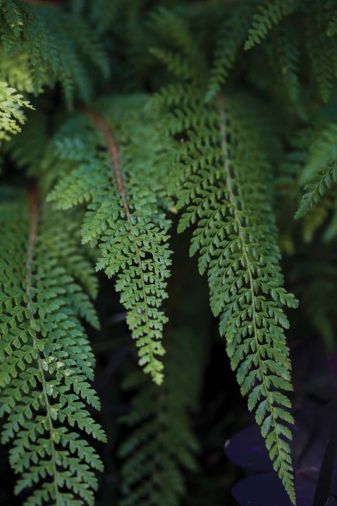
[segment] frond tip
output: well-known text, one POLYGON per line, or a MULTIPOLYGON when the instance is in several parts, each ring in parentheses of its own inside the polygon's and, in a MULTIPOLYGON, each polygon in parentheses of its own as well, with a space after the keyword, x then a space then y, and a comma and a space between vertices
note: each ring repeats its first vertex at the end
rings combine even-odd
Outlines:
POLYGON ((253 15, 253 19, 244 48, 247 50, 261 43, 262 41, 274 27, 280 23, 285 17, 293 13, 296 9, 298 4, 297 0, 267 0, 257 7, 256 13, 253 15))
POLYGON ((333 123, 326 127, 314 142, 310 148, 309 155, 303 170, 301 178, 304 184, 304 192, 297 212, 295 217, 300 218, 316 207, 322 199, 337 182, 337 152, 336 145, 337 125, 333 123))

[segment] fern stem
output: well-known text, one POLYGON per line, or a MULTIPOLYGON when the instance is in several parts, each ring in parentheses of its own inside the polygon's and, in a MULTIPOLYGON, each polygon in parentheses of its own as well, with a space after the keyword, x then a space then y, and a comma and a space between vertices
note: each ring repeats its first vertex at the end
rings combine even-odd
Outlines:
MULTIPOLYGON (((145 305, 144 316, 147 327, 149 328, 151 320, 149 314, 149 306, 146 290, 146 286, 142 264, 141 254, 134 231, 132 220, 127 198, 127 193, 124 184, 118 144, 107 123, 101 115, 91 108, 87 107, 85 110, 97 128, 102 134, 105 141, 112 160, 113 167, 117 190, 120 195, 128 223, 130 227, 131 240, 133 244, 138 265, 140 266, 140 276, 141 288, 145 305)), ((155 363, 156 359, 151 345, 150 347, 149 356, 149 363, 155 363)), ((157 383, 162 383, 162 375, 159 374, 158 379, 153 381, 157 383)))
POLYGON ((125 186, 124 187, 122 171, 120 160, 119 148, 116 140, 112 134, 110 129, 103 117, 97 113, 94 109, 87 107, 86 111, 90 117, 93 121, 96 127, 102 134, 107 146, 112 159, 115 179, 116 183, 117 189, 121 197, 123 205, 127 218, 130 223, 131 217, 128 204, 125 186))
MULTIPOLYGON (((35 247, 38 239, 39 219, 39 201, 37 184, 34 184, 29 191, 29 204, 30 226, 27 251, 26 272, 26 292, 28 300, 27 304, 30 315, 30 322, 32 327, 34 327, 33 322, 34 318, 33 313, 33 271, 35 247)), ((45 402, 46 414, 50 436, 51 452, 51 458, 54 480, 55 502, 56 500, 55 506, 61 506, 61 498, 58 486, 57 479, 58 472, 56 462, 56 454, 54 442, 54 429, 50 412, 50 405, 47 390, 47 385, 37 340, 33 332, 33 345, 37 353, 37 361, 41 379, 43 395, 45 402)))
POLYGON ((230 157, 228 149, 226 126, 226 119, 224 107, 224 99, 220 94, 217 98, 220 121, 221 144, 224 160, 224 165, 226 182, 226 186, 231 204, 233 209, 235 219, 238 226, 238 232, 241 244, 243 255, 248 273, 250 289, 252 301, 252 311, 253 329, 256 346, 256 355, 258 362, 262 385, 272 421, 272 425, 275 431, 276 443, 279 456, 283 453, 277 426, 273 404, 270 398, 270 392, 266 382, 266 378, 263 367, 263 361, 261 357, 261 353, 258 336, 258 331, 256 321, 256 305, 254 281, 253 273, 249 257, 248 247, 246 243, 245 235, 242 224, 240 214, 240 210, 238 205, 231 174, 230 157))

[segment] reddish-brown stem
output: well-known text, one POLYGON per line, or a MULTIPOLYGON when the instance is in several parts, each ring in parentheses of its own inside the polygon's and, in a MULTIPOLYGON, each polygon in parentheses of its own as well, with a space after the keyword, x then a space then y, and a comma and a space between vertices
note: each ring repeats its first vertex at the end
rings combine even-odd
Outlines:
POLYGON ((114 175, 117 189, 121 197, 123 205, 128 220, 129 222, 131 218, 127 199, 126 190, 123 181, 122 170, 121 166, 119 150, 117 142, 112 133, 107 123, 102 116, 93 109, 88 107, 85 110, 92 120, 96 127, 102 134, 106 144, 111 157, 114 171, 114 175))

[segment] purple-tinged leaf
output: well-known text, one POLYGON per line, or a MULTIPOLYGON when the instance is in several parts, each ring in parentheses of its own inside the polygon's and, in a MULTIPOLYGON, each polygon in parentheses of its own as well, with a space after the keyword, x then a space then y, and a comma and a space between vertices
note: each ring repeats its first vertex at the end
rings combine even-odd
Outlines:
POLYGON ((247 428, 239 432, 226 442, 225 447, 225 454, 231 461, 249 472, 272 472, 272 465, 265 447, 265 444, 258 427, 255 425, 247 428))
POLYGON ((282 485, 281 481, 276 474, 261 474, 248 477, 240 481, 233 487, 232 492, 233 496, 240 505, 241 506, 292 506, 288 496, 282 485))

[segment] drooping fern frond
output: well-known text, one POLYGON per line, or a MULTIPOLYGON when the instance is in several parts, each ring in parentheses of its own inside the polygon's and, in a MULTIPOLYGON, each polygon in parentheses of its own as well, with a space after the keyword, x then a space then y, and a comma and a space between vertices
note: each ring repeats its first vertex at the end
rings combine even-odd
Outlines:
POLYGON ((88 412, 87 405, 99 409, 99 401, 90 384, 93 377, 94 360, 84 328, 80 320, 84 319, 95 326, 99 325, 90 299, 95 293, 97 288, 90 264, 80 252, 76 222, 65 222, 62 215, 39 203, 35 186, 27 196, 16 190, 1 193, 0 219, 2 235, 0 250, 1 279, 0 318, 1 343, 0 352, 2 367, 0 377, 1 415, 6 418, 2 430, 2 443, 12 443, 9 462, 19 478, 15 490, 17 494, 23 493, 23 505, 38 506, 46 504, 76 506, 93 504, 97 482, 94 471, 102 469, 101 460, 83 435, 104 442, 105 434, 88 412))
POLYGON ((337 124, 331 123, 328 127, 324 129, 311 145, 308 157, 301 176, 302 181, 304 184, 304 192, 296 217, 300 218, 315 207, 337 181, 337 168, 336 164, 337 160, 337 124))
POLYGON ((245 49, 250 49, 258 44, 260 44, 262 41, 274 27, 280 23, 283 19, 291 14, 296 10, 298 3, 296 0, 267 0, 259 5, 256 10, 256 12, 253 16, 252 24, 246 41, 244 45, 245 49))
POLYGON ((164 384, 159 388, 138 372, 130 373, 125 382, 125 387, 134 392, 129 413, 122 419, 129 431, 120 448, 120 455, 122 459, 122 499, 119 506, 179 506, 185 490, 184 473, 196 470, 196 454, 199 448, 192 427, 192 414, 197 410, 201 386, 200 381, 205 359, 205 347, 203 337, 189 328, 178 328, 172 331, 167 341, 167 354, 165 358, 166 375, 164 384), (191 366, 186 368, 186 358, 191 366))
POLYGON ((279 254, 270 193, 270 168, 263 151, 263 142, 249 120, 249 103, 239 97, 219 97, 215 105, 206 105, 192 87, 181 85, 173 85, 160 92, 155 101, 168 110, 167 128, 175 137, 181 140, 176 167, 172 176, 173 192, 178 198, 178 209, 183 211, 179 227, 181 232, 191 225, 195 226, 191 247, 191 254, 199 253, 199 268, 201 273, 207 273, 209 282, 211 305, 214 314, 220 317, 220 332, 226 337, 228 354, 243 394, 248 396, 248 408, 255 411, 256 421, 260 425, 273 465, 292 501, 295 502, 290 447, 291 433, 288 426, 293 422, 287 392, 291 391, 290 360, 284 333, 289 324, 282 307, 296 307, 296 299, 283 288, 283 279, 279 264, 279 254))
POLYGON ((161 306, 167 296, 166 287, 170 263, 170 251, 168 245, 168 230, 170 223, 163 211, 165 192, 162 179, 167 169, 166 155, 154 116, 144 109, 144 100, 127 99, 105 104, 105 117, 92 108, 75 121, 77 135, 73 136, 74 122, 70 122, 66 129, 56 142, 58 155, 49 162, 60 167, 60 179, 49 198, 60 209, 66 209, 85 202, 87 210, 82 229, 83 242, 98 247, 100 254, 97 265, 110 277, 116 277, 116 290, 120 293, 121 301, 127 310, 127 321, 139 350, 139 362, 156 383, 161 383, 163 378, 161 358, 164 352, 161 341, 164 325, 167 319, 161 306))
POLYGON ((28 100, 25 100, 23 96, 5 82, 0 81, 0 143, 5 140, 9 139, 11 135, 17 134, 21 129, 21 127, 25 120, 25 114, 23 110, 24 108, 28 108, 32 109, 32 107, 28 100))

